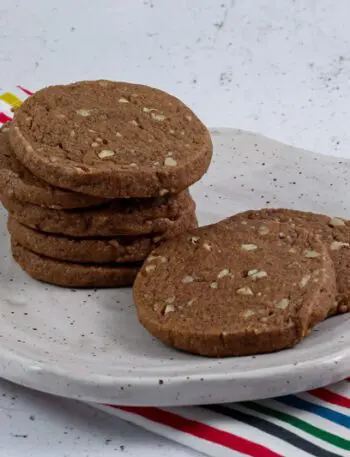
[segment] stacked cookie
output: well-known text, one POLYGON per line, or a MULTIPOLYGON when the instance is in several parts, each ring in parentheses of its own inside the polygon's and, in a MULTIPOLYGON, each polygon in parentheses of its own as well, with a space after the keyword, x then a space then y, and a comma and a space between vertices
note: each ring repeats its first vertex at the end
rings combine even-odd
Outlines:
POLYGON ((140 322, 151 334, 170 346, 193 353, 216 357, 250 355, 275 351, 292 347, 303 340, 318 323, 330 316, 350 311, 350 283, 349 276, 350 254, 350 222, 340 218, 286 209, 264 209, 237 214, 216 224, 196 229, 166 242, 152 252, 139 273, 134 285, 134 296, 140 322))
POLYGON ((0 193, 3 204, 9 212, 8 227, 11 237, 12 252, 19 265, 34 278, 61 286, 86 287, 124 286, 132 283, 143 261, 159 243, 197 226, 194 203, 187 189, 207 171, 212 155, 212 145, 208 131, 192 111, 177 99, 159 90, 139 85, 106 81, 93 81, 45 88, 27 99, 17 111, 13 122, 0 132, 0 193))

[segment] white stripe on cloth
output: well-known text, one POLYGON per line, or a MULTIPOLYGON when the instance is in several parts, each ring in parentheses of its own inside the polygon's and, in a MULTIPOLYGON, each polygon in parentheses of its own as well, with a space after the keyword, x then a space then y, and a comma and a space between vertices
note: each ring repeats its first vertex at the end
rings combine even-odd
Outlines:
MULTIPOLYGON (((274 417, 264 414, 259 412, 253 411, 246 407, 239 405, 234 405, 234 408, 241 412, 255 416, 274 424, 279 426, 291 432, 309 442, 314 444, 319 447, 336 454, 341 456, 348 457, 348 452, 314 436, 292 425, 274 417)), ((294 455, 303 456, 301 455, 309 456, 310 454, 306 452, 294 447, 294 454, 290 454, 294 457, 294 455), (295 449, 298 449, 298 454, 296 454, 295 449)))
POLYGON ((305 400, 320 406, 326 407, 340 413, 345 415, 349 415, 350 412, 348 408, 337 405, 334 404, 323 400, 309 393, 306 392, 302 394, 298 394, 299 397, 305 399, 305 400))
MULTIPOLYGON (((315 414, 287 405, 278 402, 278 401, 272 399, 259 401, 258 403, 262 405, 290 415, 300 419, 321 429, 326 430, 335 435, 340 436, 347 439, 348 437, 344 436, 345 434, 345 428, 335 423, 325 419, 315 414)), ((301 396, 298 394, 299 398, 301 396)))
POLYGON ((331 385, 326 387, 326 389, 331 391, 337 394, 341 395, 350 400, 350 382, 346 381, 342 381, 331 385))
MULTIPOLYGON (((283 440, 258 429, 255 427, 219 413, 204 409, 200 407, 175 407, 164 409, 164 410, 172 412, 188 419, 195 420, 199 422, 232 434, 265 447, 285 457, 295 457, 296 448, 290 445, 283 440)), ((236 405, 234 404, 229 404, 224 406, 232 409, 235 409, 236 405)), ((307 453, 301 453, 300 457, 309 456, 311 455, 307 453)))
POLYGON ((246 455, 223 446, 216 444, 204 439, 198 438, 192 435, 152 421, 136 414, 119 410, 119 409, 97 404, 89 403, 89 405, 125 420, 133 424, 135 424, 149 431, 200 452, 210 457, 246 457, 246 455))

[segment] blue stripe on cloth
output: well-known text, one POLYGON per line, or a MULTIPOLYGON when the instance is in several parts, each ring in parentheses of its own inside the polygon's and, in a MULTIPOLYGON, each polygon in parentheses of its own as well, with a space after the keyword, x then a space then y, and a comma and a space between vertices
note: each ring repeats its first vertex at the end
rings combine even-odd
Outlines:
POLYGON ((326 407, 310 402, 293 395, 289 395, 280 397, 274 399, 283 404, 294 407, 298 409, 306 411, 317 415, 327 420, 331 421, 348 429, 350 429, 350 416, 341 413, 330 409, 326 407))

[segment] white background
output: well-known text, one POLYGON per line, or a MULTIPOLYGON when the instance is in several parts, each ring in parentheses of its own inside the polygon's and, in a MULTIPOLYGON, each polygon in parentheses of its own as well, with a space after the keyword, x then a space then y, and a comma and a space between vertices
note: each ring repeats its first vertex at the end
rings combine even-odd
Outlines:
MULTIPOLYGON (((290 144, 327 154, 350 157, 350 29, 349 25, 350 3, 346 0, 187 0, 100 0, 96 1, 76 0, 0 0, 0 87, 7 90, 17 83, 34 90, 45 85, 83 79, 105 78, 145 83, 162 88, 178 96, 194 109, 208 126, 238 127, 258 132, 290 144)), ((197 454, 116 419, 94 411, 87 406, 34 393, 0 381, 0 455, 6 457, 101 457, 123 455, 134 457, 183 457, 197 454)))

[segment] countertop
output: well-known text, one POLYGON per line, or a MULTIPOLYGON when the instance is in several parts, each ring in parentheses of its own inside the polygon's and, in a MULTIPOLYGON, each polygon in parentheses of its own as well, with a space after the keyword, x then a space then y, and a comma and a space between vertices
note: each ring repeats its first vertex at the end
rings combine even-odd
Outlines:
MULTIPOLYGON (((283 0, 279 1, 263 0, 144 0, 101 0, 89 3, 84 0, 52 2, 41 0, 0 0, 0 87, 8 90, 17 83, 34 90, 49 84, 70 82, 74 80, 103 78, 144 83, 169 91, 191 106, 208 126, 236 127, 261 133, 287 143, 322 153, 350 158, 350 134, 348 114, 350 103, 350 2, 325 0, 283 0)), ((37 393, 0 380, 0 455, 6 457, 81 457, 108 457, 114 455, 165 457, 190 457, 198 454, 82 404, 37 393)))

